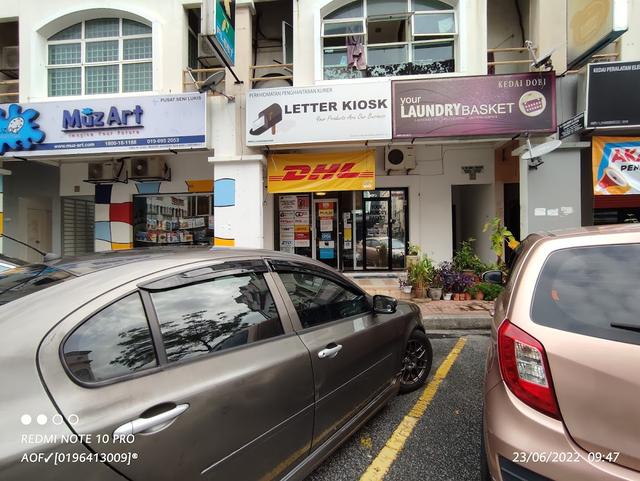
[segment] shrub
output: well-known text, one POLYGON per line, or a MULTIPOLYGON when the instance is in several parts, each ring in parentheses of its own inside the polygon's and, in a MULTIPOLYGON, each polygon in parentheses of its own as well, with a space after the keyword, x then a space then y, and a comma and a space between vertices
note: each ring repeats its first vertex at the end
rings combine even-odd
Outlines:
POLYGON ((464 292, 473 285, 473 281, 472 277, 462 273, 457 269, 452 262, 444 262, 439 265, 435 275, 440 278, 445 292, 460 293, 464 292))
POLYGON ((496 284, 483 282, 476 285, 475 287, 482 292, 484 296, 484 300, 492 301, 495 300, 503 289, 503 286, 496 284))

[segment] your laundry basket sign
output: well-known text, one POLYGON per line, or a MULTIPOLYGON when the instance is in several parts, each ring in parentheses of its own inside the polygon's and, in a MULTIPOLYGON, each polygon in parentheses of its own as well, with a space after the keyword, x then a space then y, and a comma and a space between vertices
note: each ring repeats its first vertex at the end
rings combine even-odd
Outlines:
POLYGON ((499 75, 403 81, 392 81, 393 138, 463 137, 530 132, 552 132, 556 131, 555 72, 541 72, 509 75, 499 75))

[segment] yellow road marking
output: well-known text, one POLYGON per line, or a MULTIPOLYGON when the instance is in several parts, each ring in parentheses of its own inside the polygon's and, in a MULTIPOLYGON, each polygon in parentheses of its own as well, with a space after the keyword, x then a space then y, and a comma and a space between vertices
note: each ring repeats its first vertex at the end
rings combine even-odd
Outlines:
POLYGON ((400 452, 403 448, 418 421, 424 414, 431 401, 432 401, 440 385, 446 377, 455 361, 466 343, 466 338, 460 338, 437 370, 432 380, 426 387, 420 397, 406 416, 402 420, 384 446, 361 477, 359 481, 382 481, 400 452))

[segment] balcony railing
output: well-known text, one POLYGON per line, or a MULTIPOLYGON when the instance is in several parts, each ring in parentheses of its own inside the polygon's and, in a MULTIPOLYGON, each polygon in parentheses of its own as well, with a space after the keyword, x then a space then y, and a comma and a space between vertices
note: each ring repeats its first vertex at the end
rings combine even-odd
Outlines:
POLYGON ((249 73, 251 88, 260 87, 293 85, 293 64, 291 63, 286 64, 280 63, 271 63, 273 64, 255 65, 250 66, 249 73))
MULTIPOLYGON (((487 50, 487 63, 489 75, 500 73, 510 73, 527 71, 530 69, 521 67, 525 65, 529 66, 532 62, 529 56, 527 47, 509 47, 507 48, 496 48, 487 50)), ((533 50, 537 53, 537 49, 535 48, 533 50)))
POLYGON ((18 100, 19 92, 19 79, 8 79, 6 80, 0 80, 0 104, 5 103, 14 102, 18 100))

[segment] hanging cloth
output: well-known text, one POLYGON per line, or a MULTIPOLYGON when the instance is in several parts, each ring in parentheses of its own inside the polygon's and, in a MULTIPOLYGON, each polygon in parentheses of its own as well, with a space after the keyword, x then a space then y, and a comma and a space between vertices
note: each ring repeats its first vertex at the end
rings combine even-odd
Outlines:
POLYGON ((355 68, 359 70, 365 70, 367 66, 366 61, 365 50, 362 41, 362 35, 351 35, 346 37, 347 55, 347 66, 351 68, 355 68))

